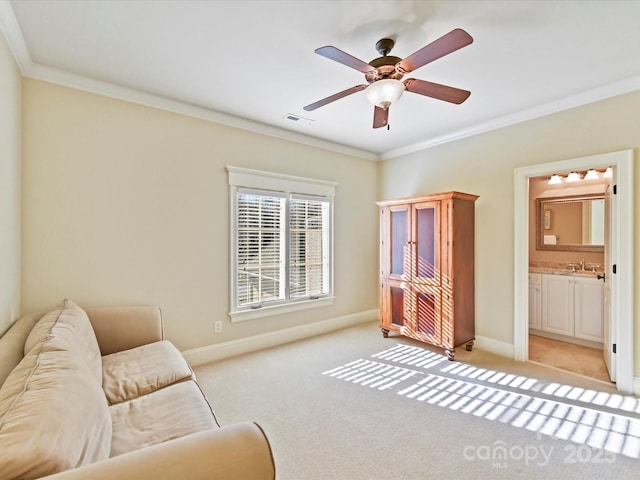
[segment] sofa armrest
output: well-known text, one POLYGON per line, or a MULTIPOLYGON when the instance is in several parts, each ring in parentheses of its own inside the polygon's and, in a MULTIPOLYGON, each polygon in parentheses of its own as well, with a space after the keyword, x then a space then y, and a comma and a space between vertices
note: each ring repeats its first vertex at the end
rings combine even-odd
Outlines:
POLYGON ((143 480, 147 479, 160 480, 275 480, 275 469, 271 449, 267 439, 260 427, 253 423, 241 423, 204 431, 114 457, 107 460, 45 477, 48 480, 102 480, 125 479, 143 480))
POLYGON ((162 340, 164 338, 161 312, 158 307, 146 306, 130 306, 128 307, 103 307, 85 308, 94 330, 102 356, 162 340))

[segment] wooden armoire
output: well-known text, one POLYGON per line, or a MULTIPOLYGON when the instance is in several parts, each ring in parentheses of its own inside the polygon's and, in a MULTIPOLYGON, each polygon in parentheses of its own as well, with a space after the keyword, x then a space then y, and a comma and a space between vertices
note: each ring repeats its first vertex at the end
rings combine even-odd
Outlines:
POLYGON ((392 331, 434 345, 444 348, 449 360, 454 360, 455 348, 464 344, 467 350, 471 350, 475 339, 474 316, 474 215, 476 195, 457 192, 448 192, 407 198, 376 202, 380 208, 380 326, 385 337, 392 331))

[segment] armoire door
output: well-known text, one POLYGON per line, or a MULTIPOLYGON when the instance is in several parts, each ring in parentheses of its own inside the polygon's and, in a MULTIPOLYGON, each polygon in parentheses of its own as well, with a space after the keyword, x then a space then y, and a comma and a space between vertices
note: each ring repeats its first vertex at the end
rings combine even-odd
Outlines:
POLYGON ((440 202, 422 202, 412 205, 412 228, 410 258, 412 284, 413 290, 410 301, 414 312, 412 330, 420 338, 433 343, 439 344, 441 340, 441 315, 442 301, 441 284, 442 274, 440 262, 440 202))
POLYGON ((407 326, 407 317, 411 312, 407 310, 411 307, 406 301, 407 297, 404 282, 392 280, 383 280, 381 287, 382 287, 381 296, 384 300, 383 312, 381 316, 382 320, 382 327, 391 331, 399 331, 407 326))
POLYGON ((412 246, 410 256, 412 281, 439 287, 441 274, 440 267, 440 202, 423 202, 412 206, 412 229, 410 242, 412 246))
POLYGON ((410 281, 410 272, 407 267, 410 259, 411 210, 409 205, 397 205, 381 209, 381 220, 382 230, 381 234, 383 241, 381 255, 382 277, 397 280, 405 280, 410 281))

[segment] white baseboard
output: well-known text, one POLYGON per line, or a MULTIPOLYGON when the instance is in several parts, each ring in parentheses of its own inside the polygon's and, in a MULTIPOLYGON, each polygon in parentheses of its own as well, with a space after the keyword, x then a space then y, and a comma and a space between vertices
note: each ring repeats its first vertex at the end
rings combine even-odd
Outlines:
POLYGON ((634 376, 632 380, 632 384, 633 392, 630 392, 636 395, 640 395, 640 377, 636 377, 634 376))
MULTIPOLYGON (((255 351, 276 346, 349 327, 379 319, 379 309, 367 311, 303 325, 268 333, 199 348, 189 350, 182 352, 184 356, 192 366, 196 366, 255 351)), ((509 343, 482 336, 476 336, 474 345, 478 348, 500 356, 512 359, 514 358, 514 345, 509 343)), ((633 394, 640 395, 640 377, 633 377, 633 394)))
POLYGON ((189 350, 182 352, 189 364, 195 366, 259 350, 276 346, 330 332, 363 323, 378 320, 379 310, 375 309, 358 313, 307 324, 267 333, 189 350))
POLYGON ((505 357, 512 359, 514 358, 514 346, 513 344, 497 340, 492 338, 480 336, 475 336, 475 344, 478 348, 500 356, 505 357))

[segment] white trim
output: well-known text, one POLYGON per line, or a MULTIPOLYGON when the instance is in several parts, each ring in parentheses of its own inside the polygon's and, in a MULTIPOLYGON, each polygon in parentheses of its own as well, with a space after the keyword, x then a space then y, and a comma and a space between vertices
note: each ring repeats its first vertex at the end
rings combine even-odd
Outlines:
POLYGON ((640 377, 635 377, 634 375, 633 380, 633 391, 632 393, 636 395, 640 395, 640 377))
POLYGON ((612 302, 617 310, 615 340, 618 346, 616 373, 616 383, 618 391, 630 393, 634 390, 633 379, 634 358, 633 311, 634 292, 633 257, 633 151, 632 149, 514 169, 514 360, 526 361, 528 357, 528 274, 529 243, 528 239, 529 217, 529 193, 528 189, 529 177, 549 175, 558 171, 577 170, 607 166, 613 166, 616 173, 615 181, 618 186, 618 194, 616 200, 616 218, 613 233, 617 256, 612 262, 618 265, 618 274, 611 276, 613 296, 612 302))
POLYGON ((334 204, 335 190, 338 184, 336 182, 262 171, 227 165, 230 196, 230 229, 231 234, 230 249, 230 291, 229 316, 232 322, 242 321, 272 316, 306 309, 323 307, 332 305, 334 301, 334 277, 335 273, 334 262, 335 253, 334 246, 334 204), (237 308, 237 263, 236 253, 237 239, 236 216, 237 201, 236 194, 240 188, 274 191, 290 194, 319 196, 329 201, 329 229, 330 233, 329 244, 329 282, 327 296, 315 299, 293 300, 288 298, 282 303, 271 306, 267 305, 258 309, 237 308))
POLYGON ((267 190, 273 190, 282 192, 322 196, 334 198, 335 194, 335 190, 338 184, 335 182, 263 171, 254 170, 240 167, 227 166, 228 173, 228 184, 233 186, 267 190))
POLYGON ((219 112, 168 98, 62 71, 57 69, 33 63, 9 0, 0 0, 0 27, 23 75, 29 77, 130 102, 152 107, 273 137, 373 161, 387 160, 465 138, 591 103, 640 89, 640 76, 636 76, 568 97, 563 98, 529 109, 487 121, 473 126, 385 152, 377 153, 341 144, 219 112))
POLYGON ((4 34, 8 45, 14 56, 22 75, 26 75, 33 67, 33 63, 20 28, 9 0, 4 0, 0 2, 0 29, 4 34))
POLYGON ((259 309, 251 310, 232 311, 228 314, 232 322, 236 322, 278 315, 309 309, 330 306, 334 303, 335 297, 331 296, 329 297, 324 297, 314 300, 306 300, 270 306, 265 306, 259 309))
POLYGON ((566 97, 508 115, 500 117, 443 135, 431 138, 427 140, 384 152, 379 155, 380 160, 387 160, 430 148, 439 145, 452 142, 472 136, 506 127, 592 103, 616 96, 632 92, 640 89, 640 76, 636 76, 592 89, 572 96, 566 97))
POLYGON ((22 73, 26 76, 36 79, 129 102, 163 110, 252 132, 323 149, 368 160, 377 161, 381 158, 378 154, 292 131, 209 109, 159 95, 90 78, 45 66, 35 64, 22 73))
POLYGON ((488 337, 480 336, 476 336, 475 341, 474 348, 478 347, 478 349, 492 353, 496 355, 508 358, 513 358, 514 354, 514 349, 512 344, 498 340, 488 337))
POLYGON ((8 0, 0 0, 0 28, 23 76, 129 102, 163 110, 248 131, 356 157, 374 161, 380 160, 379 154, 300 133, 235 116, 158 95, 68 72, 55 68, 34 63, 32 59, 14 12, 8 0))
POLYGON ((258 335, 193 349, 182 352, 189 364, 195 366, 272 347, 353 326, 363 323, 370 322, 378 319, 379 310, 375 309, 325 320, 258 335))

